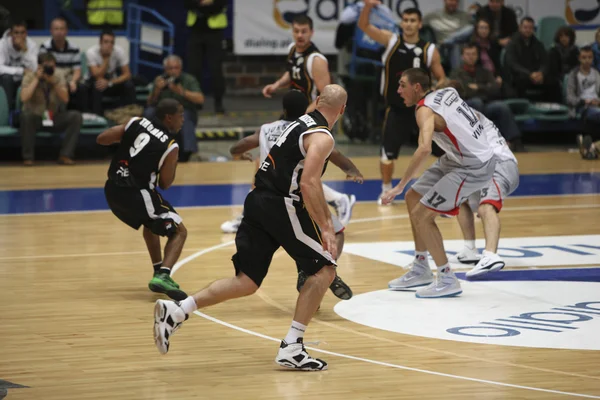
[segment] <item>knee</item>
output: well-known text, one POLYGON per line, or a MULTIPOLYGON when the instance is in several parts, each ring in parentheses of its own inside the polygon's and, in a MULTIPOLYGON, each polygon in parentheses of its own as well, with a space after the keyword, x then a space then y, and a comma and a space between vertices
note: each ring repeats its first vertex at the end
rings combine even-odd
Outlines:
POLYGON ((417 203, 409 212, 410 218, 415 224, 419 225, 423 224, 428 223, 433 220, 437 215, 431 212, 421 204, 417 203))
POLYGON ((409 209, 409 211, 413 209, 415 205, 419 202, 422 197, 421 195, 411 188, 406 193, 405 197, 405 201, 409 209))
POLYGON ((69 110, 71 111, 67 111, 67 119, 69 124, 81 126, 83 122, 82 114, 78 111, 74 110, 69 110))
POLYGON ((496 208, 493 205, 486 203, 479 205, 478 211, 478 215, 479 215, 481 219, 488 218, 491 216, 496 216, 497 212, 496 208))
POLYGON ((240 293, 244 296, 248 296, 253 294, 257 291, 259 287, 253 280, 243 273, 239 273, 236 277, 238 281, 240 293))
POLYGON ((177 226, 177 234, 184 240, 187 238, 188 232, 186 227, 182 223, 177 226))
POLYGON ((324 283, 326 283, 326 286, 330 286, 334 279, 335 279, 336 273, 335 268, 332 266, 325 266, 319 271, 315 274, 315 277, 324 283))

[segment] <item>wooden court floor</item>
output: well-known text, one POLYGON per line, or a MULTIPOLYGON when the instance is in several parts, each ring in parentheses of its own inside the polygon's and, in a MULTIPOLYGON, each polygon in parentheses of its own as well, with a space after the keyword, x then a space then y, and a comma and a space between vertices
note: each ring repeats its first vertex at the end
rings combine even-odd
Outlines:
MULTIPOLYGON (((289 327, 296 298, 294 262, 281 250, 276 253, 269 275, 256 295, 208 308, 190 318, 172 339, 170 353, 162 357, 154 347, 152 335, 153 302, 160 297, 147 290, 151 267, 141 234, 120 223, 109 211, 0 216, 0 399, 7 382, 27 387, 8 389, 8 399, 301 399, 537 399, 600 398, 600 351, 571 348, 539 348, 446 340, 379 329, 345 319, 333 310, 339 301, 329 292, 305 336, 313 355, 327 360, 331 369, 325 372, 299 373, 279 370, 273 362, 280 340, 289 327)), ((509 198, 501 214, 504 238, 600 236, 600 198, 599 194, 509 198)), ((239 207, 182 208, 180 212, 190 234, 174 277, 188 293, 200 289, 213 280, 232 275, 233 235, 220 234, 219 225, 239 211, 239 207)), ((347 249, 358 243, 406 242, 412 240, 403 202, 382 209, 367 201, 357 204, 346 232, 347 249)), ((75 187, 102 187, 107 165, 89 165, 72 168, 48 166, 4 168, 0 189, 75 187)), ((352 287, 356 296, 387 289, 387 282, 403 274, 401 267, 346 251, 339 260, 339 273, 352 287)), ((246 182, 252 177, 251 164, 238 163, 180 165, 177 184, 246 182)), ((598 162, 582 162, 576 154, 526 154, 519 157, 522 174, 599 171, 598 162)), ((468 283, 462 298, 433 300, 447 314, 492 295, 476 289, 479 283, 468 283)), ((406 324, 432 323, 431 305, 419 316, 424 301, 405 293, 397 296, 397 308, 409 310, 417 316, 406 324)), ((455 219, 439 219, 440 230, 447 241, 462 238, 455 219)), ((356 160, 368 179, 378 178, 377 159, 367 158, 356 160)), ((534 269, 557 269, 600 267, 600 258, 585 265, 571 265, 567 260, 564 264, 536 265, 534 269)), ((600 342, 600 311, 590 319, 591 333, 600 342)), ((328 179, 343 179, 342 175, 330 168, 328 179)), ((600 310, 600 288, 593 299, 600 310)), ((566 306, 558 296, 552 306, 566 306)), ((481 223, 476 222, 477 236, 482 237, 481 223)), ((398 171, 409 161, 401 159, 398 171)), ((531 298, 525 289, 523 302, 531 298)))

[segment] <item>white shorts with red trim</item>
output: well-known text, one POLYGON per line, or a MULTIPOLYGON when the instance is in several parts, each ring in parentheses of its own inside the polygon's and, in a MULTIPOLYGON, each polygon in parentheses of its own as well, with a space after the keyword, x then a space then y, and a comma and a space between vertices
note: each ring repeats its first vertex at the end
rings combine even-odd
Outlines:
POLYGON ((423 196, 421 203, 426 207, 440 213, 450 215, 457 215, 460 205, 470 197, 475 192, 479 193, 483 188, 487 187, 493 176, 495 169, 496 159, 494 158, 477 166, 473 166, 465 167, 451 160, 445 155, 439 159, 413 184, 412 189, 423 196))
POLYGON ((499 213, 502 208, 504 199, 514 192, 519 185, 519 171, 517 163, 513 160, 497 161, 492 181, 487 186, 480 191, 472 194, 469 200, 469 204, 474 211, 482 204, 491 204, 499 213))

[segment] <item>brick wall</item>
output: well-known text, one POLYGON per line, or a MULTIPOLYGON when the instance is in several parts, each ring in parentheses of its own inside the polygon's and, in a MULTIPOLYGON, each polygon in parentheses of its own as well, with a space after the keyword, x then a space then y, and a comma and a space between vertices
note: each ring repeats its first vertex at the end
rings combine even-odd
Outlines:
MULTIPOLYGON (((224 72, 228 94, 259 94, 264 86, 274 82, 285 72, 285 56, 230 56, 224 64, 224 72)), ((330 71, 335 71, 335 67, 336 57, 328 56, 330 67, 330 71)))

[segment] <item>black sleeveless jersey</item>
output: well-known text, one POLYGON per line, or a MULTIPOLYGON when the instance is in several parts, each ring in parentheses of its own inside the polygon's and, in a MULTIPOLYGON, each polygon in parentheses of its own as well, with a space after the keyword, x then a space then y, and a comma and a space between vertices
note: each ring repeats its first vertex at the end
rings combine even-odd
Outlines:
POLYGON ((310 76, 308 68, 308 59, 310 55, 316 53, 321 54, 317 47, 312 43, 303 53, 296 53, 296 47, 294 44, 289 52, 287 59, 287 64, 286 68, 290 75, 291 81, 291 89, 295 89, 300 91, 305 94, 311 104, 319 94, 314 81, 310 76))
POLYGON ((136 117, 131 119, 126 126, 125 133, 114 156, 108 171, 108 178, 118 186, 154 190, 160 169, 168 154, 178 146, 174 139, 167 134, 167 130, 156 120, 151 120, 136 117))
POLYGON ((382 72, 382 93, 388 106, 399 107, 406 108, 404 101, 398 93, 399 81, 404 70, 412 68, 421 68, 429 72, 430 68, 427 66, 432 61, 428 59, 428 50, 432 44, 421 39, 412 49, 407 46, 401 35, 397 35, 391 39, 391 49, 387 49, 383 56, 384 68, 382 72))
MULTIPOLYGON (((305 151, 302 142, 302 138, 306 133, 323 132, 331 135, 326 118, 316 110, 299 118, 288 126, 273 146, 265 159, 260 166, 255 177, 255 189, 263 189, 275 194, 291 198, 297 202, 302 202, 302 196, 300 192, 300 181, 304 167, 305 151)), ((327 161, 323 170, 324 174, 327 165, 327 161)))

